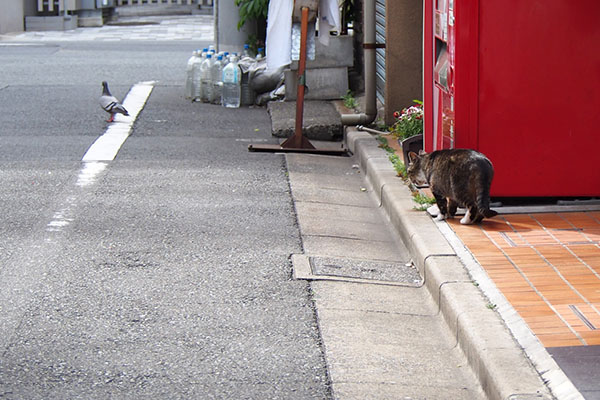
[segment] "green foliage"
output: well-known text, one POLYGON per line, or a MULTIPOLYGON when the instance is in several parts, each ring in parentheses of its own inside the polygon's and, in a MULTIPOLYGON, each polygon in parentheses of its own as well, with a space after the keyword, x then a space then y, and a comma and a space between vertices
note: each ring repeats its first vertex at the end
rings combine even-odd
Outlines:
POLYGON ((359 106, 351 91, 349 89, 346 94, 347 95, 342 96, 344 106, 350 109, 355 109, 359 106))
POLYGON ((251 55, 252 53, 253 55, 258 53, 258 48, 262 47, 264 49, 265 45, 264 41, 263 41, 256 35, 252 34, 251 33, 245 43, 249 45, 249 50, 251 55))
POLYGON ((435 199, 422 194, 420 192, 417 191, 413 192, 413 201, 419 205, 414 208, 420 211, 425 211, 427 208, 435 203, 435 199))
POLYGON ((383 137, 379 135, 379 136, 376 137, 376 140, 380 143, 379 146, 388 152, 392 152, 393 154, 393 149, 390 148, 388 144, 387 138, 383 137))
POLYGON ((398 155, 394 154, 390 154, 392 155, 389 155, 389 160, 391 161, 394 168, 398 176, 405 178, 407 177, 406 172, 406 168, 403 162, 398 155))
POLYGON ((240 30, 247 20, 263 18, 267 19, 269 0, 235 0, 235 5, 239 7, 239 15, 240 17, 238 22, 237 29, 240 30))
POLYGON ((377 136, 377 139, 380 143, 379 147, 383 148, 386 152, 390 153, 388 157, 394 168, 398 176, 399 176, 405 179, 407 177, 406 172, 406 168, 402 160, 399 156, 395 154, 395 150, 389 146, 387 138, 381 136, 377 136))

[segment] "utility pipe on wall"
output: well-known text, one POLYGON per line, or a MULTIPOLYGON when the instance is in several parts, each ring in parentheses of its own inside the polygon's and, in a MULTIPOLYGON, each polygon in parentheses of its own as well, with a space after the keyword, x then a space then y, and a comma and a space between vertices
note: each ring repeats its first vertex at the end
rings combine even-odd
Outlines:
POLYGON ((365 112, 360 114, 342 114, 341 121, 343 125, 367 125, 373 122, 377 115, 376 92, 376 50, 377 46, 376 41, 376 5, 375 0, 363 0, 364 8, 364 38, 363 42, 364 54, 365 88, 365 112))

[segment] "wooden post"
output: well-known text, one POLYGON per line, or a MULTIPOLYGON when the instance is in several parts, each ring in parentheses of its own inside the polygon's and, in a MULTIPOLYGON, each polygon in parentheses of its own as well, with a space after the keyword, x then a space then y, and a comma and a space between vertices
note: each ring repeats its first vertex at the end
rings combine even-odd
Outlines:
POLYGON ((296 110, 295 131, 293 135, 281 145, 281 147, 288 148, 303 148, 314 149, 314 146, 303 136, 303 118, 304 98, 306 82, 306 74, 305 76, 307 45, 308 27, 309 7, 302 7, 301 12, 301 33, 300 56, 298 70, 298 81, 296 105, 296 110))

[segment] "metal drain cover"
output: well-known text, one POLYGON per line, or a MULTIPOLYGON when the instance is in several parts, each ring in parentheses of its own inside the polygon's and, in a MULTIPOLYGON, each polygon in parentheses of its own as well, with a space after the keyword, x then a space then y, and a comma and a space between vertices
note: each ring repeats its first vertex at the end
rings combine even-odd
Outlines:
POLYGON ((422 283, 422 279, 417 270, 411 263, 403 263, 354 259, 323 257, 299 255, 292 255, 292 261, 294 268, 294 277, 297 279, 320 280, 331 280, 386 284, 388 285, 417 286, 422 283))

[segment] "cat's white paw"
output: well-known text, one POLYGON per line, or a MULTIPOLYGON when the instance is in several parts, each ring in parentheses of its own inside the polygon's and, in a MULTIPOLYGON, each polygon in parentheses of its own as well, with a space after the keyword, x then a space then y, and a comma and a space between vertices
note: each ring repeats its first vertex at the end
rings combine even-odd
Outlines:
POLYGON ((465 214, 463 218, 460 221, 461 224, 466 225, 472 224, 473 222, 471 219, 470 211, 471 210, 467 209, 465 214))
POLYGON ((439 209, 437 205, 438 204, 433 204, 433 205, 427 208, 427 212, 433 217, 435 217, 439 215, 440 213, 439 209))
POLYGON ((434 220, 438 221, 442 221, 445 220, 445 216, 442 214, 440 212, 434 220))

